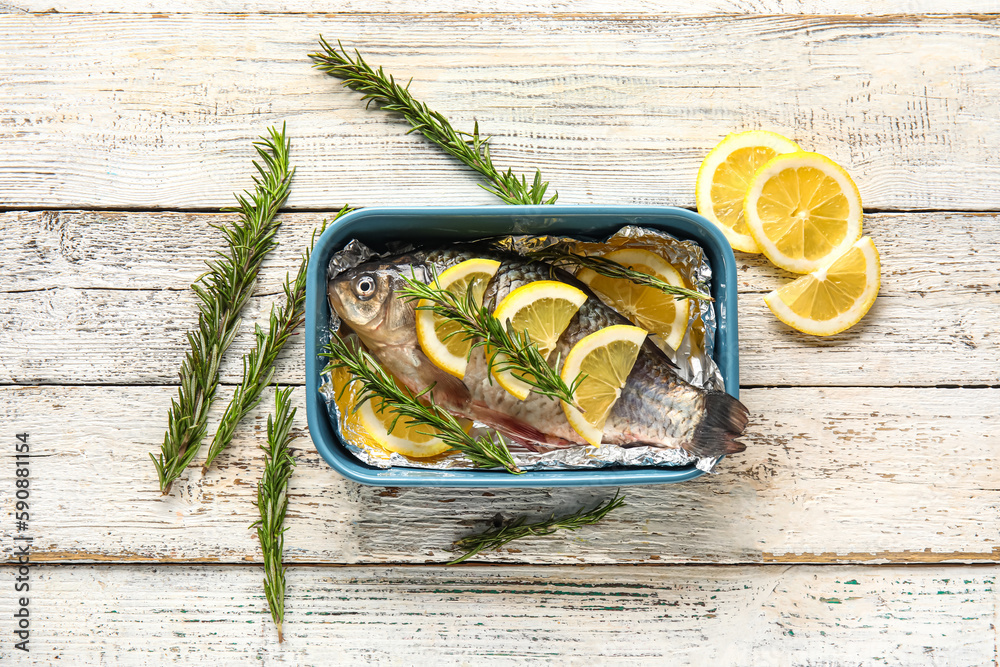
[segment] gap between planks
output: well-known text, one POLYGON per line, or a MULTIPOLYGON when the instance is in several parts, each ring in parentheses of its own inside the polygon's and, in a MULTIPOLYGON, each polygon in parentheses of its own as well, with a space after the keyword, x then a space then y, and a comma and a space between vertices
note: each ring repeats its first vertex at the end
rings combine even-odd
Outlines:
MULTIPOLYGON (((763 568, 785 565, 791 567, 847 567, 863 569, 918 568, 974 568, 991 569, 1000 567, 1000 549, 996 549, 989 557, 979 560, 904 560, 889 562, 861 562, 853 560, 806 560, 784 555, 765 561, 703 562, 689 561, 667 562, 565 563, 496 562, 468 561, 454 565, 430 562, 383 561, 363 563, 347 563, 312 561, 284 561, 283 566, 291 568, 325 568, 348 569, 365 567, 450 570, 455 568, 482 569, 510 568, 531 569, 592 568, 650 568, 654 569, 711 568, 721 569, 742 567, 763 568)), ((32 564, 48 567, 106 566, 111 567, 147 567, 151 566, 240 568, 263 567, 263 561, 231 562, 207 559, 187 560, 124 560, 117 557, 96 557, 92 555, 78 560, 48 558, 54 553, 43 553, 32 557, 32 564)), ((0 561, 0 565, 18 565, 18 560, 0 561)), ((909 552, 916 555, 935 555, 909 552)), ((939 554, 951 558, 950 554, 939 554)), ((971 554, 962 554, 966 558, 971 554)))
MULTIPOLYGON (((148 214, 233 214, 230 210, 214 207, 166 207, 144 206, 75 206, 71 207, 59 206, 50 207, 32 206, 0 206, 0 213, 125 213, 148 214)), ((880 207, 878 208, 863 208, 863 215, 886 214, 928 213, 955 214, 1000 214, 1000 208, 934 208, 880 207)), ((338 214, 341 208, 317 207, 302 206, 281 208, 276 215, 294 213, 332 215, 338 214)), ((676 208, 698 213, 695 207, 663 204, 663 208, 676 208)), ((358 206, 353 210, 361 210, 375 206, 358 206)))

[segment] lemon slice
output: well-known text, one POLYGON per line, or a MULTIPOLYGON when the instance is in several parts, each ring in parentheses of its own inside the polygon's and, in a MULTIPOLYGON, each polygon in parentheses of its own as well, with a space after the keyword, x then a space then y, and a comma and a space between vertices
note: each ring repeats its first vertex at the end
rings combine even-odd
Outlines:
POLYGON ((643 328, 626 325, 614 325, 597 331, 578 341, 567 355, 561 374, 562 379, 569 385, 582 373, 586 375, 573 395, 583 412, 563 402, 562 406, 570 425, 590 444, 596 446, 601 443, 605 423, 627 380, 647 333, 643 328))
MULTIPOLYGON (((341 415, 341 430, 345 437, 349 437, 354 444, 395 452, 414 458, 426 458, 447 452, 449 448, 440 438, 425 435, 431 428, 424 426, 416 426, 401 417, 390 433, 389 428, 395 416, 391 408, 379 413, 371 401, 377 401, 381 405, 381 400, 376 398, 365 402, 359 406, 357 410, 353 410, 360 388, 346 369, 338 368, 331 371, 331 383, 335 399, 341 415)), ((467 429, 473 424, 467 420, 458 420, 467 429)))
MULTIPOLYGON (((417 305, 416 316, 416 330, 419 343, 423 351, 436 366, 459 378, 464 378, 472 342, 464 339, 458 324, 431 311, 419 309, 429 303, 425 300, 420 300, 417 305)), ((438 286, 464 299, 471 285, 476 303, 481 305, 484 291, 490 279, 494 276, 500 265, 499 261, 481 258, 477 258, 464 261, 447 269, 438 276, 438 286)))
POLYGON ((779 319, 790 326, 805 333, 822 336, 836 334, 856 324, 869 310, 876 298, 880 285, 880 261, 878 252, 871 238, 866 236, 862 238, 828 266, 803 276, 768 294, 764 298, 766 304, 779 319))
MULTIPOLYGON (((505 327, 508 321, 516 332, 524 331, 546 360, 556 346, 559 338, 588 296, 580 289, 558 281, 534 281, 521 286, 509 293, 496 307, 494 315, 505 327)), ((509 371, 501 372, 491 372, 500 386, 519 399, 524 400, 530 394, 531 386, 509 371)), ((502 364, 505 356, 497 353, 494 368, 502 364)), ((488 356, 493 353, 487 350, 488 356)))
POLYGON ((719 227, 734 249, 746 252, 757 253, 761 251, 746 225, 743 208, 745 196, 750 182, 756 171, 775 156, 801 150, 794 142, 780 135, 771 132, 755 130, 728 135, 706 156, 699 170, 696 183, 696 198, 698 212, 719 227))
POLYGON ((379 446, 389 451, 416 458, 424 458, 434 456, 448 451, 450 447, 437 436, 427 434, 434 429, 424 425, 415 425, 408 418, 400 417, 390 432, 389 428, 398 414, 390 407, 378 412, 383 404, 381 399, 373 398, 361 404, 356 411, 359 424, 379 446))
POLYGON ((361 424, 358 414, 353 408, 356 402, 359 391, 359 384, 353 381, 353 376, 344 368, 335 368, 330 372, 331 376, 332 393, 340 413, 340 425, 342 435, 356 445, 377 449, 382 448, 361 424))
POLYGON ((775 265, 796 273, 808 273, 816 270, 842 254, 860 238, 862 233, 862 203, 857 187, 845 170, 828 158, 816 153, 798 152, 777 156, 762 167, 754 177, 747 192, 744 208, 749 229, 763 252, 775 265))
MULTIPOLYGON (((689 319, 690 303, 688 299, 678 299, 654 287, 638 285, 628 280, 605 277, 589 269, 585 269, 576 275, 607 303, 633 323, 659 336, 671 349, 676 350, 683 339, 689 319)), ((678 271, 668 262, 658 255, 648 250, 636 248, 622 248, 603 256, 608 259, 640 272, 657 277, 676 287, 690 287, 678 271)))

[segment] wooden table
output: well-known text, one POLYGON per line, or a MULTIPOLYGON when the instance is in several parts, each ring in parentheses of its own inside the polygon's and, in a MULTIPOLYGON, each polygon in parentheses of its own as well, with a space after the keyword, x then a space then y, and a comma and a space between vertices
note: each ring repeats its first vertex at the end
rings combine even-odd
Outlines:
POLYGON ((702 7, 677 0, 604 2, 347 0, 331 5, 311 0, 128 0, 3 0, 0 18, 0 440, 0 543, 6 563, 0 593, 0 660, 17 664, 425 664, 998 665, 1000 353, 1000 15, 995 1, 715 0, 702 7), (883 253, 882 290, 874 308, 857 328, 825 340, 800 335, 773 319, 760 296, 790 278, 755 256, 739 254, 741 394, 752 414, 747 451, 724 461, 717 474, 679 485, 629 488, 627 505, 598 527, 523 543, 465 566, 443 567, 451 542, 497 514, 537 516, 603 500, 608 489, 492 491, 363 487, 340 478, 316 455, 305 426, 303 345, 299 336, 280 359, 278 381, 295 386, 298 433, 286 550, 289 572, 285 644, 278 645, 263 595, 252 500, 262 464, 264 409, 239 430, 235 444, 206 475, 193 468, 162 498, 147 454, 158 448, 196 306, 190 286, 220 244, 218 209, 249 184, 252 139, 286 121, 298 170, 280 235, 223 369, 223 402, 240 376, 240 359, 316 225, 343 205, 495 204, 467 170, 309 65, 319 33, 362 51, 462 129, 479 120, 500 165, 542 170, 563 203, 694 205, 695 172, 707 151, 729 131, 773 128, 845 165, 866 202, 865 228, 883 253), (14 649, 16 540, 31 535, 30 654, 14 649), (24 532, 15 525, 15 435, 24 431, 31 447, 30 525, 24 532))

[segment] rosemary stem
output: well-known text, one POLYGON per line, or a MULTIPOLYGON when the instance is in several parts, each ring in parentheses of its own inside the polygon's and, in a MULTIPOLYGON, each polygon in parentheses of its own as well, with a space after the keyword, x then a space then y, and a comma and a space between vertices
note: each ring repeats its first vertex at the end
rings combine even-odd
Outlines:
POLYGON ((534 523, 527 523, 523 516, 486 531, 464 537, 454 543, 457 548, 466 550, 464 554, 446 564, 451 565, 458 564, 485 550, 496 550, 514 540, 532 536, 548 535, 560 530, 576 530, 581 527, 598 523, 609 513, 625 504, 625 497, 616 491, 616 496, 592 509, 581 508, 574 513, 557 517, 553 515, 547 519, 534 523))
POLYGON ((471 133, 457 131, 445 117, 414 98, 409 91, 409 84, 401 86, 380 67, 376 70, 366 62, 356 49, 353 56, 338 42, 335 48, 321 36, 319 41, 322 52, 309 54, 315 67, 343 81, 343 85, 364 95, 361 99, 374 102, 386 111, 399 113, 411 126, 410 132, 418 132, 485 178, 489 183, 480 186, 509 204, 553 204, 559 195, 544 198, 549 183, 542 181, 540 171, 536 170, 533 179, 530 183, 523 176, 517 177, 510 168, 502 172, 494 166, 489 146, 490 138, 481 136, 476 122, 471 133))
POLYGON ((557 245, 525 253, 527 257, 539 261, 551 263, 558 266, 569 265, 589 269, 600 275, 612 278, 627 280, 636 284, 653 287, 678 299, 689 299, 715 301, 709 294, 681 286, 673 285, 656 276, 637 271, 605 257, 574 253, 557 245))
POLYGON ((190 348, 180 369, 180 387, 168 413, 168 425, 159 456, 149 453, 157 472, 161 493, 166 495, 174 481, 194 458, 206 434, 208 413, 218 388, 218 370, 221 357, 232 342, 239 327, 239 313, 252 294, 261 263, 275 244, 274 236, 281 223, 273 218, 288 195, 294 171, 289 164, 289 145, 283 125, 280 131, 272 127, 254 147, 263 164, 253 163, 257 171, 254 192, 237 195, 238 207, 224 210, 240 212, 239 220, 228 225, 213 225, 226 236, 228 249, 208 264, 208 271, 191 286, 200 301, 198 327, 187 335, 190 348))
MULTIPOLYGON (((306 285, 306 274, 310 256, 317 234, 321 234, 328 224, 325 220, 320 227, 313 232, 309 249, 303 254, 294 281, 288 275, 283 286, 285 301, 281 309, 272 308, 269 320, 269 329, 265 332, 258 326, 255 331, 256 343, 254 348, 243 360, 243 377, 216 430, 203 466, 203 472, 208 470, 219 454, 230 444, 237 426, 259 402, 261 394, 273 377, 275 361, 291 335, 304 322, 304 308, 306 285)), ((352 209, 345 205, 335 216, 334 222, 352 209)))
POLYGON ((265 465, 261 480, 257 486, 257 503, 260 519, 250 527, 256 527, 264 562, 264 588, 271 615, 277 627, 279 642, 283 642, 283 625, 286 572, 283 562, 284 528, 283 523, 287 513, 289 481, 296 461, 289 448, 289 443, 295 436, 290 432, 296 410, 290 407, 292 388, 276 389, 274 414, 268 416, 267 429, 267 446, 261 446, 265 453, 265 465))

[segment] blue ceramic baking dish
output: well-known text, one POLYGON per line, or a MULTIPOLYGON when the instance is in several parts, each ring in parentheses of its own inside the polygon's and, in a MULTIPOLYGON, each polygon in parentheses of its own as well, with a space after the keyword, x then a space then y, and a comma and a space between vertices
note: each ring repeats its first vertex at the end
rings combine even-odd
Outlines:
POLYGON ((468 470, 428 470, 398 467, 382 469, 366 465, 353 457, 344 445, 337 424, 330 418, 324 399, 318 390, 326 361, 319 346, 331 315, 326 294, 326 270, 330 257, 354 237, 380 251, 387 240, 429 243, 477 239, 507 234, 555 234, 600 239, 629 224, 662 230, 679 238, 696 242, 704 249, 713 272, 711 288, 718 325, 713 353, 729 394, 739 398, 736 272, 733 252, 721 232, 700 215, 684 209, 664 207, 552 206, 490 206, 486 207, 430 207, 368 208, 350 212, 328 228, 317 241, 309 263, 306 302, 306 398, 309 430, 317 450, 329 465, 347 478, 364 484, 393 486, 490 487, 610 486, 680 482, 700 476, 702 472, 693 466, 665 468, 607 468, 583 470, 533 471, 518 475, 501 472, 468 470))

